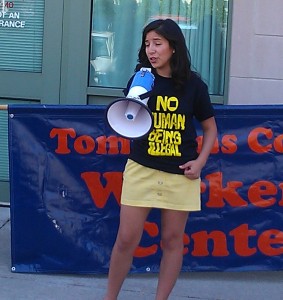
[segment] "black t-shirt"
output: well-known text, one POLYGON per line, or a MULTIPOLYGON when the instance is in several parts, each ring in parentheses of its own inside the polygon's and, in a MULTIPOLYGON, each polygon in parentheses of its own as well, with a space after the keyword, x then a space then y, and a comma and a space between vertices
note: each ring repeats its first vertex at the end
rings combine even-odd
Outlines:
MULTIPOLYGON (((184 91, 180 92, 176 92, 172 79, 155 75, 153 94, 149 99, 147 104, 153 115, 153 129, 146 137, 132 141, 130 154, 129 158, 144 166, 171 173, 178 174, 183 174, 183 170, 178 167, 180 165, 197 158, 198 154, 197 152, 196 131, 194 124, 194 118, 201 122, 215 115, 211 104, 207 86, 194 72, 191 77, 184 91)), ((131 78, 125 91, 125 95, 129 89, 132 78, 131 78)))

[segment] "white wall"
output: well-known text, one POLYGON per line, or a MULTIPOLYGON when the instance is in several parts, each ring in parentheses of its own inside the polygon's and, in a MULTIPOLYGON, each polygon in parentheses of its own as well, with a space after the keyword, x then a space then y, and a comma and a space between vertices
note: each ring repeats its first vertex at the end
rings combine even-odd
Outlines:
POLYGON ((283 104, 283 0, 234 0, 233 4, 231 54, 230 61, 230 68, 228 104, 283 104))

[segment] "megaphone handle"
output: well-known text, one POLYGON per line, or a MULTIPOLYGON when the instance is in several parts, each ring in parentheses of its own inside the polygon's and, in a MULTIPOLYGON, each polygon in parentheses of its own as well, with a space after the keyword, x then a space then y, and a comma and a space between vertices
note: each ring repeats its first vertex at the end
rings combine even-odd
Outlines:
POLYGON ((141 100, 151 97, 153 95, 152 91, 149 91, 143 94, 139 95, 139 97, 141 100))

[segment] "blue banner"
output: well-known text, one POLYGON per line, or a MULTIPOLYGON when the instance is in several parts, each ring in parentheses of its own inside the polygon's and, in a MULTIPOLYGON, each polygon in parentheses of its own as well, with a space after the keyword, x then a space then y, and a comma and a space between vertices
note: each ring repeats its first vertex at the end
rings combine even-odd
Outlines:
MULTIPOLYGON (((9 141, 11 204, 12 271, 18 272, 79 273, 95 274, 108 272, 110 256, 118 228, 122 174, 130 149, 130 142, 126 139, 119 137, 108 128, 105 119, 105 106, 51 106, 41 105, 32 106, 11 105, 9 109, 9 141)), ((215 106, 218 131, 218 137, 202 175, 202 211, 191 213, 185 230, 183 271, 226 271, 279 270, 283 268, 283 106, 215 106)), ((131 272, 158 272, 161 254, 160 237, 160 220, 159 211, 154 209, 145 224, 143 237, 139 246, 136 250, 131 272)), ((199 130, 198 143, 201 148, 202 136, 199 130)))

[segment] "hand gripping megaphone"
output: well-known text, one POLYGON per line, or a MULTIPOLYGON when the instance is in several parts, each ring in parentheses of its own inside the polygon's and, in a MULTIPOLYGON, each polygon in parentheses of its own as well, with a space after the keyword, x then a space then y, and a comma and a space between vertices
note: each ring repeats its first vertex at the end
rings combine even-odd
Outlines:
POLYGON ((147 105, 147 102, 154 83, 154 76, 151 72, 151 68, 142 68, 135 74, 128 93, 126 97, 117 99, 108 106, 106 110, 106 118, 109 126, 119 135, 126 138, 137 139, 146 135, 152 128, 152 114, 147 105))

